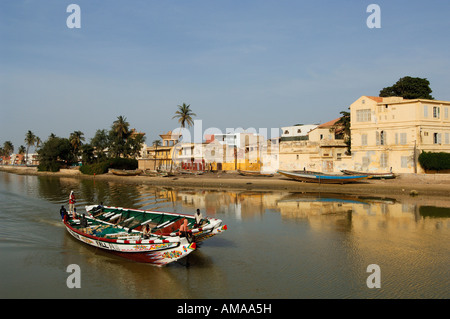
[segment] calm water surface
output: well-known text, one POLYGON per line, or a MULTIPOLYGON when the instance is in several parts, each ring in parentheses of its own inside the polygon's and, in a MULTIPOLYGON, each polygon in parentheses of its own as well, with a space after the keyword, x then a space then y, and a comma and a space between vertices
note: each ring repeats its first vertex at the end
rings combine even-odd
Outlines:
POLYGON ((450 224, 450 200, 436 205, 424 204, 417 198, 398 200, 360 196, 298 193, 204 190, 152 187, 145 185, 130 185, 112 182, 53 177, 23 176, 0 172, 0 298, 253 298, 449 298, 450 224), (200 208, 204 215, 220 218, 228 225, 228 231, 204 242, 202 246, 187 258, 163 268, 133 262, 113 256, 77 241, 68 234, 60 221, 59 211, 60 205, 66 205, 70 190, 74 190, 77 196, 77 210, 82 211, 85 205, 103 201, 106 205, 191 213, 200 208), (81 289, 69 289, 65 283, 69 274, 66 270, 71 263, 81 267, 81 289), (366 268, 371 264, 378 264, 381 270, 381 289, 368 289, 366 282, 369 275, 366 268))

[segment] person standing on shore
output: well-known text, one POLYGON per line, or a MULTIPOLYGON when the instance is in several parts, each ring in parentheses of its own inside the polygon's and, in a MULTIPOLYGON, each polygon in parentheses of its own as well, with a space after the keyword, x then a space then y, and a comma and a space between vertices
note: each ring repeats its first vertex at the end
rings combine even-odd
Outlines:
POLYGON ((75 196, 73 190, 72 190, 69 196, 69 212, 74 212, 75 205, 76 199, 75 201, 75 196))

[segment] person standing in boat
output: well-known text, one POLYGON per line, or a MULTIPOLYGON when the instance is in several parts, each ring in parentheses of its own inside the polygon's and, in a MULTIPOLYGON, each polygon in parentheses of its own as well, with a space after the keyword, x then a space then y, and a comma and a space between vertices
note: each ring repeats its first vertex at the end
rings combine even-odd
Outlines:
POLYGON ((75 201, 76 203, 75 196, 73 190, 72 190, 69 196, 69 212, 74 212, 75 206, 75 201))
POLYGON ((66 221, 67 217, 67 211, 64 206, 65 205, 62 205, 60 210, 60 214, 63 221, 66 221))

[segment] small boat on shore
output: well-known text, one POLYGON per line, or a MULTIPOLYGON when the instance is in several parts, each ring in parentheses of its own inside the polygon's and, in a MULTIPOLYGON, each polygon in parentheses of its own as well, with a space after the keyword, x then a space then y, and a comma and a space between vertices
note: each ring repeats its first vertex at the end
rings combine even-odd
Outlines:
POLYGON ((254 171, 242 170, 238 170, 238 173, 241 175, 245 176, 260 177, 270 177, 274 176, 274 174, 268 173, 263 173, 259 171, 254 171))
POLYGON ((306 182, 318 183, 327 184, 339 184, 352 183, 360 181, 369 178, 369 175, 342 175, 321 173, 305 172, 306 173, 287 171, 283 171, 279 170, 278 173, 289 178, 299 181, 306 182))
POLYGON ((126 170, 113 169, 109 170, 115 175, 120 176, 135 176, 139 175, 143 173, 143 171, 139 169, 133 170, 126 170))
POLYGON ((191 215, 115 207, 92 205, 86 207, 86 214, 82 215, 78 213, 77 218, 65 218, 64 223, 68 232, 77 239, 92 246, 97 247, 114 254, 134 261, 153 264, 159 266, 163 266, 185 257, 197 248, 198 243, 226 230, 227 226, 222 224, 222 220, 213 218, 204 218, 200 225, 195 224, 195 216, 191 215), (188 231, 183 235, 179 230, 186 219, 188 224, 188 231), (144 230, 149 224, 150 232, 148 237, 144 236, 144 230))
POLYGON ((391 172, 383 173, 372 173, 360 172, 348 170, 341 170, 342 173, 346 175, 362 175, 364 174, 369 175, 371 179, 392 179, 396 177, 396 175, 395 174, 391 172))

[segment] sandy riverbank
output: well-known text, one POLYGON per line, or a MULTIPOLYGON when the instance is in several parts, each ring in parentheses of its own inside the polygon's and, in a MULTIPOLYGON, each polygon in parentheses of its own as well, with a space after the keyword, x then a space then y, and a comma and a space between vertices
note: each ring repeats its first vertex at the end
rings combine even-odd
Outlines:
POLYGON ((403 174, 395 179, 387 180, 366 180, 362 182, 341 185, 337 184, 320 184, 299 182, 277 175, 270 177, 253 177, 241 176, 235 172, 209 173, 198 175, 179 174, 171 177, 131 176, 117 176, 110 173, 94 176, 81 174, 78 169, 64 169, 57 173, 45 172, 39 172, 34 167, 0 166, 0 171, 26 175, 57 176, 113 181, 117 182, 145 184, 157 186, 211 189, 239 189, 261 191, 271 191, 269 190, 296 192, 321 192, 357 194, 365 194, 385 196, 392 196, 397 195, 410 196, 411 192, 417 192, 419 196, 433 196, 450 198, 450 174, 432 174, 428 175, 408 174, 403 174))

